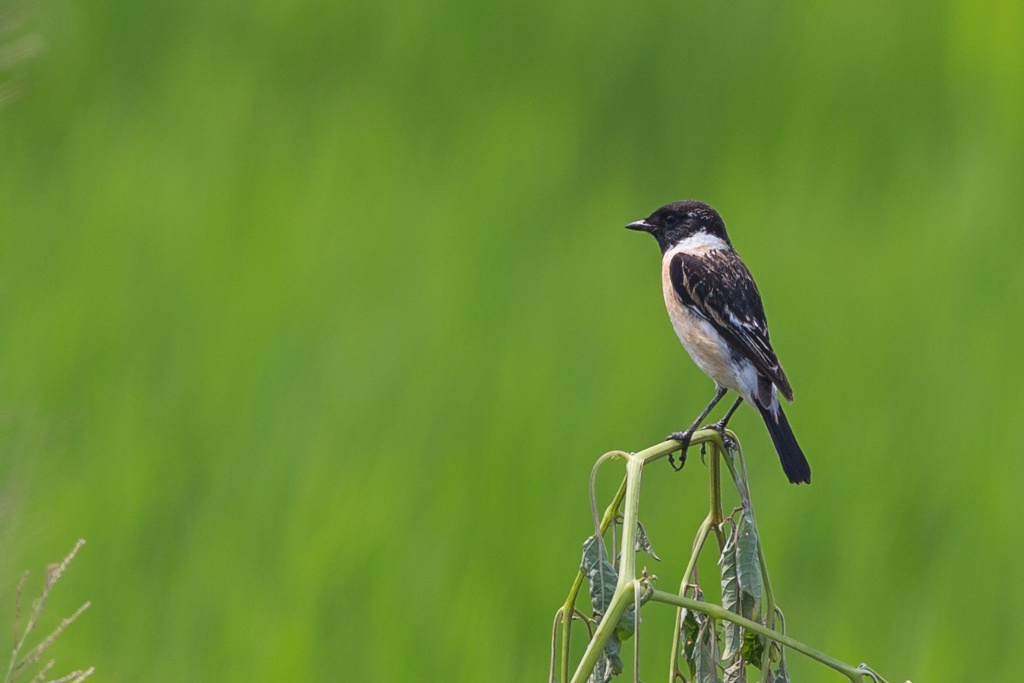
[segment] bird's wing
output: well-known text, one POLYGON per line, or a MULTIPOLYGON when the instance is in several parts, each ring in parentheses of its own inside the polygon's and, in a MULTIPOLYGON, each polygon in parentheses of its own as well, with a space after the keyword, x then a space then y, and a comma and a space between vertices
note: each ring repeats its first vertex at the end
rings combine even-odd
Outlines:
POLYGON ((792 400, 792 389, 771 345, 768 328, 760 295, 751 274, 737 254, 730 250, 713 250, 698 256, 685 253, 675 254, 670 263, 670 278, 676 295, 682 304, 705 319, 740 353, 752 362, 757 370, 775 384, 787 400, 792 400))

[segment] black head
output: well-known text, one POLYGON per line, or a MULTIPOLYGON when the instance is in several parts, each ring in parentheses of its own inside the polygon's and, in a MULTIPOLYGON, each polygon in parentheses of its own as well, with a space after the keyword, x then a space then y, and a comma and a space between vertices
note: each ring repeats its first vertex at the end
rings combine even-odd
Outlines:
POLYGON ((663 253, 684 239, 702 232, 720 238, 727 244, 731 244, 726 232, 725 224, 715 209, 708 205, 698 201, 689 200, 671 203, 661 207, 645 219, 628 224, 626 228, 649 232, 656 238, 663 253))

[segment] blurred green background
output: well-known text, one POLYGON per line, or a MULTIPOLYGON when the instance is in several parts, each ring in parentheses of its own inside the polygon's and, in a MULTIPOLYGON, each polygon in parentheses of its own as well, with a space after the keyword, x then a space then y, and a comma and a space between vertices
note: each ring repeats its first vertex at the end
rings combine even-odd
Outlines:
MULTIPOLYGON (((36 594, 46 563, 89 540, 50 600, 45 628, 88 598, 95 604, 52 650, 60 669, 96 665, 98 680, 528 681, 546 677, 551 620, 572 581, 590 522, 586 483, 594 459, 608 449, 640 450, 690 422, 714 390, 681 350, 663 311, 655 241, 621 228, 670 200, 699 197, 718 208, 761 287, 777 349, 797 394, 788 414, 814 469, 813 486, 787 485, 760 419, 744 407, 731 425, 743 438, 774 585, 792 635, 852 664, 867 661, 893 681, 1015 680, 1024 668, 1023 391, 1024 305, 1024 6, 1017 2, 499 2, 156 2, 40 0, 2 7, 24 19, 0 35, 5 45, 32 35, 47 49, 1 72, 22 94, 0 110, 0 611, 11 615, 18 574, 31 568, 36 594)), ((695 457, 680 475, 661 462, 646 474, 641 516, 664 563, 651 567, 666 590, 676 587, 706 503, 706 471, 695 457)), ((672 613, 658 604, 645 611, 645 680, 663 679, 672 613)), ((792 656, 793 680, 839 680, 814 663, 792 656)), ((610 468, 600 482, 606 497, 619 478, 610 468)))

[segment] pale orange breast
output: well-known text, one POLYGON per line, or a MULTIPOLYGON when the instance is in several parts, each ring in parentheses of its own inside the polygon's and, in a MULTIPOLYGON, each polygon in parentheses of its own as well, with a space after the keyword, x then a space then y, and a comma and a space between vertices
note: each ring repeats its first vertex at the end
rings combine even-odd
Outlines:
POLYGON ((720 385, 733 390, 747 398, 750 393, 749 378, 739 376, 746 368, 737 368, 731 359, 727 343, 711 324, 691 311, 681 303, 670 280, 668 268, 663 268, 663 292, 667 310, 674 329, 680 341, 692 359, 701 370, 720 385))

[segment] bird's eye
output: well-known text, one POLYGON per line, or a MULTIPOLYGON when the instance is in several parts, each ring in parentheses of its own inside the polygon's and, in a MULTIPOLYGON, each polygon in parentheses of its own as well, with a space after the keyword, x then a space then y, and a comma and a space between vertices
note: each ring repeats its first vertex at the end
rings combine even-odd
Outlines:
POLYGON ((680 220, 679 214, 673 213, 669 213, 664 219, 665 223, 670 226, 676 225, 680 220))

